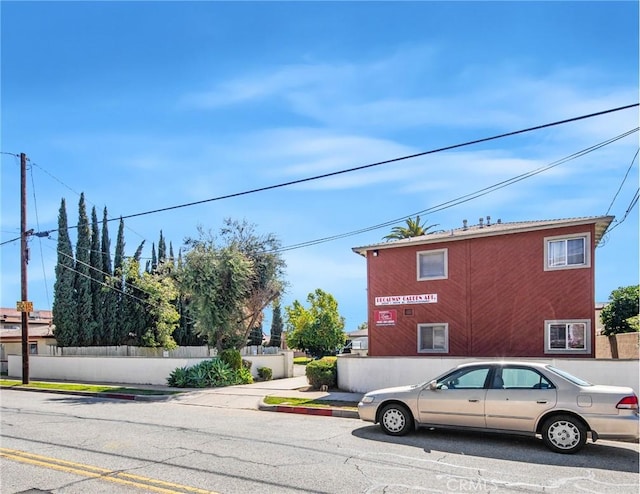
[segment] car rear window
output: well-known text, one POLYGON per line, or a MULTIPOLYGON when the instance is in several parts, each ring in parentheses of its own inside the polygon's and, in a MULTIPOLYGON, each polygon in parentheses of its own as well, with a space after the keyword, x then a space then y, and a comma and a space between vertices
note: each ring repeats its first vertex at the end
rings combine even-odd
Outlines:
POLYGON ((547 366, 547 369, 562 377, 575 384, 579 386, 592 386, 592 383, 579 378, 567 372, 552 366, 547 366))

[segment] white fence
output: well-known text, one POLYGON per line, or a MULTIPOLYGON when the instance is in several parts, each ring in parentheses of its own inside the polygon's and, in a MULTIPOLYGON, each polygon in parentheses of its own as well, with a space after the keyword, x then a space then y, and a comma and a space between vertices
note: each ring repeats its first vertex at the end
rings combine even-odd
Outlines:
MULTIPOLYGON (((191 367, 208 358, 130 357, 66 356, 49 356, 31 355, 29 359, 29 378, 35 380, 39 379, 101 383, 166 385, 167 379, 173 370, 179 367, 191 367)), ((276 355, 247 355, 242 358, 252 362, 251 370, 253 377, 257 376, 257 369, 261 367, 270 367, 274 379, 293 377, 293 351, 282 351, 276 355)), ((8 355, 8 377, 22 379, 22 357, 18 355, 8 355)))
MULTIPOLYGON (((106 357, 80 356, 40 356, 32 355, 29 359, 29 375, 31 379, 64 380, 103 383, 144 384, 165 385, 167 378, 175 368, 195 365, 206 358, 106 357)), ((338 356, 338 385, 341 390, 362 393, 375 389, 423 382, 431 379, 462 363, 476 361, 480 359, 424 357, 362 357, 355 355, 338 356)), ((633 387, 636 394, 640 394, 640 369, 638 360, 598 359, 517 359, 523 361, 532 361, 549 363, 593 383, 633 387)), ((272 368, 274 379, 293 377, 293 351, 284 351, 277 355, 246 355, 242 357, 252 362, 251 372, 256 377, 259 366, 272 368)), ((22 379, 22 358, 18 355, 8 355, 8 369, 10 377, 22 379)))
MULTIPOLYGON (((425 382, 460 364, 476 361, 500 360, 498 359, 483 359, 423 357, 361 357, 350 355, 338 356, 338 385, 341 390, 363 393, 376 389, 425 382)), ((632 360, 567 358, 541 359, 526 358, 516 360, 548 363, 595 384, 626 386, 633 388, 637 396, 640 388, 640 368, 638 359, 632 360)))
MULTIPOLYGON (((197 346, 181 346, 171 350, 166 350, 162 348, 155 348, 123 345, 117 346, 66 347, 59 347, 55 345, 47 345, 47 354, 55 356, 71 356, 124 357, 152 357, 185 358, 209 358, 217 355, 217 351, 215 347, 209 347, 205 345, 197 346)), ((254 346, 249 346, 241 349, 241 355, 274 355, 281 352, 280 348, 276 347, 254 346)))

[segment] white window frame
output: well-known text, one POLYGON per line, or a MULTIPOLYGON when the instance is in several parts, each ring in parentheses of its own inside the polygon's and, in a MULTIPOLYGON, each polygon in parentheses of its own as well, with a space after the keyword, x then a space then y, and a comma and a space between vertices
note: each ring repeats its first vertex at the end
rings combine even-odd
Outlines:
POLYGON ((576 234, 547 237, 544 238, 544 271, 550 271, 572 269, 591 268, 591 236, 590 232, 576 234), (549 260, 550 248, 550 244, 564 241, 566 246, 567 240, 584 239, 584 262, 579 264, 568 264, 568 260, 566 258, 564 264, 555 265, 551 265, 549 260))
MULTIPOLYGON (((431 354, 436 353, 440 354, 449 352, 449 344, 448 327, 448 323, 422 323, 417 325, 417 353, 427 353, 431 354), (422 348, 422 328, 431 328, 433 332, 433 330, 437 329, 442 328, 444 332, 444 348, 422 348)), ((434 339, 432 336, 432 340, 434 339)))
POLYGON ((421 251, 417 252, 416 259, 416 272, 418 281, 435 280, 448 279, 448 249, 438 249, 425 251, 421 251), (421 256, 428 255, 438 255, 443 254, 444 271, 444 275, 436 276, 429 276, 421 277, 420 272, 420 262, 421 256))
POLYGON ((587 319, 568 319, 564 320, 546 320, 544 324, 544 336, 545 354, 590 354, 592 346, 591 335, 591 320, 587 319), (572 325, 584 325, 584 341, 583 348, 571 348, 569 335, 572 325), (564 325, 566 329, 565 338, 565 346, 562 348, 552 348, 551 329, 552 326, 562 326, 564 325))

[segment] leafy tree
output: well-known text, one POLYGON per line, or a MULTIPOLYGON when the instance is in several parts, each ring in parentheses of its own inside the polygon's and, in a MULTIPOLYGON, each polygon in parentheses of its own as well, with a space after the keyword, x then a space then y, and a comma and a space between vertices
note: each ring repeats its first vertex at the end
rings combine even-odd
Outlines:
POLYGON ((68 231, 68 227, 65 198, 62 198, 58 219, 57 262, 55 270, 56 274, 56 280, 54 286, 54 300, 52 308, 53 322, 55 326, 54 333, 58 346, 66 347, 75 345, 78 332, 78 320, 76 316, 76 303, 74 283, 75 279, 74 268, 74 262, 72 246, 68 231))
MULTIPOLYGON (((252 263, 235 247, 216 248, 209 240, 199 240, 191 242, 191 250, 185 254, 184 265, 180 275, 180 282, 190 297, 192 310, 197 317, 196 329, 197 333, 205 336, 210 345, 215 345, 219 352, 236 345, 238 338, 238 322, 244 302, 248 298, 253 269, 252 263)), ((242 344, 247 343, 245 334, 242 344)))
POLYGON ((124 281, 124 293, 121 301, 123 308, 124 316, 120 323, 122 329, 123 343, 138 345, 144 346, 143 336, 146 332, 149 326, 151 317, 146 303, 147 299, 147 294, 143 291, 142 286, 139 263, 139 259, 135 257, 125 259, 123 267, 124 281))
POLYGON ((612 291, 609 297, 609 303, 601 310, 601 319, 604 325, 603 334, 608 335, 638 331, 638 325, 637 320, 640 309, 640 284, 633 286, 621 287, 612 291))
POLYGON ((418 214, 415 219, 409 218, 406 219, 406 226, 399 226, 393 227, 390 234, 389 234, 382 238, 388 241, 408 238, 426 235, 429 233, 434 233, 427 231, 438 225, 432 225, 426 226, 420 222, 420 217, 418 214))
POLYGON ((91 236, 88 217, 86 213, 86 208, 84 195, 82 192, 79 202, 79 216, 77 230, 76 257, 75 270, 76 274, 75 281, 75 287, 77 299, 77 310, 78 326, 80 331, 78 345, 83 346, 92 345, 95 328, 95 322, 93 318, 90 263, 91 236))
POLYGON ((307 301, 310 305, 309 309, 304 308, 296 299, 291 306, 284 307, 287 314, 287 327, 288 331, 286 337, 287 344, 290 348, 294 348, 308 352, 315 357, 320 357, 333 353, 344 345, 346 337, 344 331, 344 318, 339 315, 337 302, 332 295, 317 288, 315 292, 308 294, 307 301))
POLYGON ((240 348, 245 345, 250 331, 262 323, 263 310, 280 294, 283 286, 282 277, 284 262, 276 251, 279 244, 273 235, 261 236, 255 234, 253 226, 246 223, 226 220, 221 232, 221 245, 217 245, 215 237, 200 230, 200 239, 187 239, 188 251, 185 255, 179 274, 180 284, 190 300, 190 307, 197 320, 196 331, 206 337, 210 345, 215 345, 219 352, 227 348, 240 348))
MULTIPOLYGON (((139 307, 144 307, 148 316, 148 323, 138 338, 141 346, 154 347, 162 347, 168 350, 178 347, 172 335, 178 324, 180 317, 174 302, 178 295, 178 290, 172 277, 162 273, 150 273, 144 272, 136 280, 137 287, 144 296, 144 303, 140 300, 139 307)), ((138 263, 132 261, 132 266, 138 263)))
POLYGON ((248 289, 248 295, 244 301, 239 321, 241 334, 244 341, 252 329, 257 325, 261 325, 264 315, 263 311, 281 294, 284 288, 283 278, 284 274, 285 262, 277 252, 281 244, 273 234, 259 235, 255 233, 255 226, 245 221, 236 221, 229 219, 225 219, 223 228, 221 230, 221 236, 224 244, 238 249, 251 262, 253 271, 248 289))
POLYGON ((95 324, 92 344, 96 345, 100 345, 104 344, 103 305, 103 289, 104 275, 102 269, 102 255, 100 237, 100 230, 96 210, 94 206, 92 209, 91 230, 90 269, 91 279, 91 288, 92 308, 93 314, 92 318, 95 324))
POLYGON ((281 309, 280 300, 276 299, 273 303, 272 324, 271 322, 270 335, 269 346, 274 347, 281 347, 281 342, 283 327, 282 313, 281 309))

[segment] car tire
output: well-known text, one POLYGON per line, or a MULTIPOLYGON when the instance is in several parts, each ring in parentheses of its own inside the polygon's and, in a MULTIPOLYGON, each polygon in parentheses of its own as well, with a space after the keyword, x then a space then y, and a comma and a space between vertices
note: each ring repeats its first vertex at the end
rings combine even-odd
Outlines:
POLYGON ((572 454, 577 452, 585 445, 587 438, 587 430, 584 424, 579 420, 569 415, 557 415, 551 417, 544 422, 542 429, 542 437, 545 444, 549 449, 555 452, 565 454, 572 454))
POLYGON ((380 414, 380 425, 382 429, 386 434, 394 436, 399 436, 407 434, 412 427, 413 421, 411 414, 406 407, 400 404, 389 404, 383 408, 380 414))

